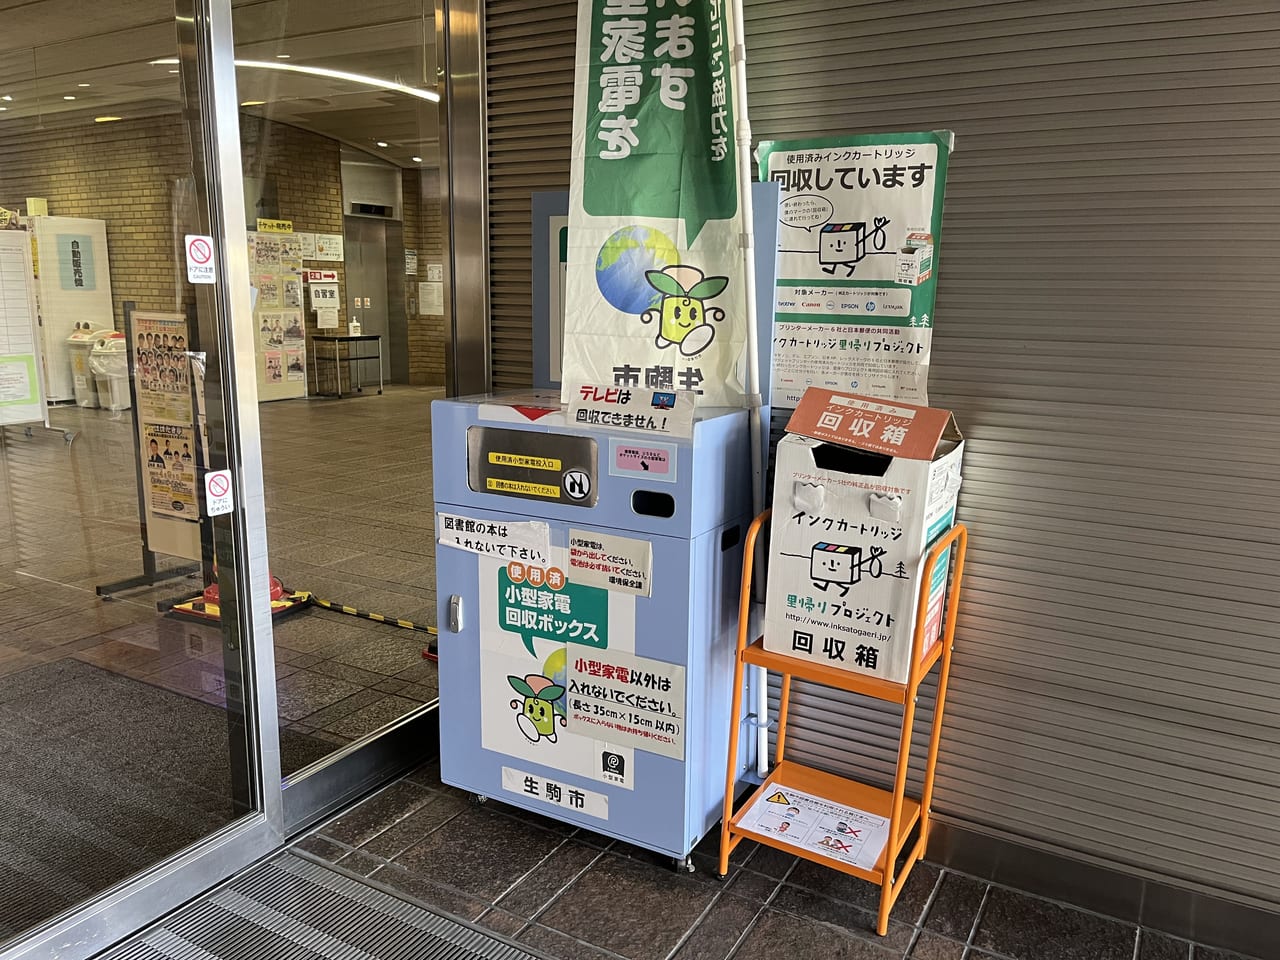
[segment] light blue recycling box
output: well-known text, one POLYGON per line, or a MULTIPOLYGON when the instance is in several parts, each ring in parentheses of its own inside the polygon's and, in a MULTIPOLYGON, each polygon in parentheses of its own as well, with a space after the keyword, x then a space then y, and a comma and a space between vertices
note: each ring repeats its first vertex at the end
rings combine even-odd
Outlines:
MULTIPOLYGON (((432 406, 436 515, 442 779, 450 785, 683 860, 722 815, 743 544, 751 516, 751 472, 747 410, 698 411, 691 440, 568 423, 555 393, 437 400, 432 406)), ((754 770, 753 736, 743 735, 738 775, 754 770)))

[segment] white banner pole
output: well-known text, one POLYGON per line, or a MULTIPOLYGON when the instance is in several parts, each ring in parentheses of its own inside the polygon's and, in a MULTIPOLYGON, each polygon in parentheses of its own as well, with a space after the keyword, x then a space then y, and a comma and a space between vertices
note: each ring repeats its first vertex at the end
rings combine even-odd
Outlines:
MULTIPOLYGON (((740 245, 743 253, 743 273, 746 297, 747 340, 746 401, 750 410, 749 426, 751 439, 753 518, 765 510, 764 476, 768 446, 765 441, 761 394, 755 260, 753 237, 754 226, 751 165, 752 137, 747 108, 747 81, 743 0, 731 0, 729 21, 732 56, 732 86, 738 166, 738 192, 743 221, 743 232, 740 245)), ((768 714, 767 676, 764 670, 757 667, 751 671, 755 705, 757 774, 766 777, 769 767, 767 718, 768 714)), ((758 602, 751 605, 751 638, 757 637, 760 620, 758 602)), ((764 571, 761 540, 757 540, 755 569, 764 571)))

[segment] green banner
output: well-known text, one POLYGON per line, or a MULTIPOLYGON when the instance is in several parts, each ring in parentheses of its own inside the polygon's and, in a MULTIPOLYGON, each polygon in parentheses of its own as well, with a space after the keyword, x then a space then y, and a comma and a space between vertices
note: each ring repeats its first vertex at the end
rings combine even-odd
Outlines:
POLYGON ((591 0, 589 94, 593 102, 587 112, 583 203, 587 214, 604 217, 619 215, 677 219, 685 223, 687 245, 692 246, 707 220, 731 218, 737 212, 736 157, 730 75, 732 67, 722 0, 591 0))

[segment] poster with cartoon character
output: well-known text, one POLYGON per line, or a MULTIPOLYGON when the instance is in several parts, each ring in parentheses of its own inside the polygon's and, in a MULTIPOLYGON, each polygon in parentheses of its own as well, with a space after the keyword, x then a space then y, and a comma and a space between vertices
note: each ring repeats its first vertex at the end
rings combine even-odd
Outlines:
POLYGON ((946 171, 955 136, 946 131, 763 142, 758 149, 760 177, 780 185, 778 259, 772 379, 774 406, 790 410, 809 386, 852 391, 880 398, 926 404, 946 171))
POLYGON ((723 0, 695 0, 664 8, 661 4, 634 5, 625 11, 609 0, 587 0, 579 6, 575 101, 561 379, 567 403, 574 384, 691 391, 701 404, 740 406, 745 392, 746 300, 743 279, 743 219, 739 199, 729 45, 723 0))
POLYGON ((516 760, 536 763, 564 773, 633 790, 634 748, 590 733, 575 732, 569 725, 571 658, 608 650, 633 653, 635 642, 635 597, 571 581, 563 571, 571 569, 566 548, 552 548, 549 565, 529 564, 480 555, 480 688, 482 746, 516 760))

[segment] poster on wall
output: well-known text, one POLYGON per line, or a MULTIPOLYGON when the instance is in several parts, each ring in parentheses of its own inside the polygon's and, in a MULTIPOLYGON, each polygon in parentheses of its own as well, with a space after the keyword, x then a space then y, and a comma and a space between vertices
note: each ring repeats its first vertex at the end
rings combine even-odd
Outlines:
POLYGON ((585 0, 579 5, 569 220, 562 390, 566 403, 580 384, 686 390, 710 405, 741 405, 745 391, 746 299, 740 241, 744 228, 740 207, 731 82, 731 52, 723 0, 688 0, 677 7, 637 4, 623 12, 613 0, 585 0))
POLYGON ((765 141, 757 148, 761 178, 780 184, 780 204, 772 385, 775 408, 794 409, 807 385, 926 404, 945 183, 954 136, 947 131, 765 141))
POLYGON ((254 244, 254 266, 257 273, 263 274, 279 273, 281 257, 281 243, 279 235, 263 234, 257 234, 254 244))
POLYGON ((263 358, 266 382, 270 384, 280 384, 283 379, 283 355, 280 350, 264 351, 263 358))
POLYGON ((258 291, 257 305, 259 309, 274 309, 282 306, 281 286, 282 282, 278 274, 256 276, 254 285, 258 291))
POLYGON ((286 374, 288 380, 296 382, 303 381, 305 377, 304 350, 292 347, 285 350, 286 374))
POLYGON ((316 260, 316 235, 313 233, 300 233, 295 235, 299 242, 300 255, 303 260, 316 260))
POLYGON ((300 276, 285 276, 282 281, 282 294, 283 306, 290 308, 302 307, 302 281, 300 276))
POLYGON ((315 259, 319 261, 343 261, 343 238, 341 234, 315 234, 315 259))
POLYGON ((196 491, 196 470, 194 429, 192 425, 163 424, 143 421, 142 428, 147 503, 152 513, 189 520, 198 520, 198 503, 196 491))

